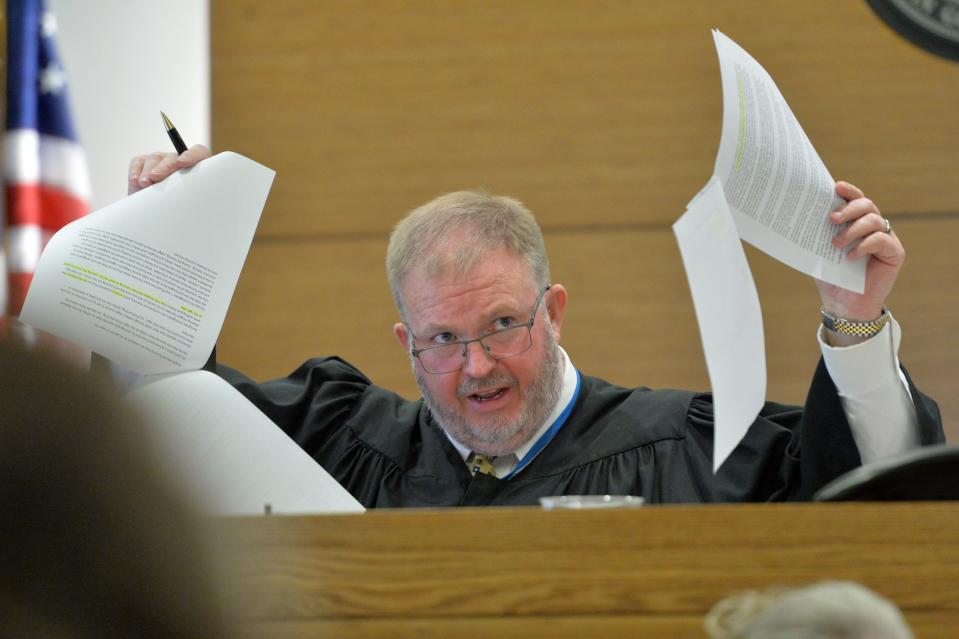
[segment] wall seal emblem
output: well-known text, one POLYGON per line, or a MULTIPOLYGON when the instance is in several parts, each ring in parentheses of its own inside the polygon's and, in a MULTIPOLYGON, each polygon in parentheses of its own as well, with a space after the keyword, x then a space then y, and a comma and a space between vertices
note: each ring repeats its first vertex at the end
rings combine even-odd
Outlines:
POLYGON ((875 13, 894 30, 914 44, 932 53, 951 60, 959 62, 959 0, 866 0, 875 13))

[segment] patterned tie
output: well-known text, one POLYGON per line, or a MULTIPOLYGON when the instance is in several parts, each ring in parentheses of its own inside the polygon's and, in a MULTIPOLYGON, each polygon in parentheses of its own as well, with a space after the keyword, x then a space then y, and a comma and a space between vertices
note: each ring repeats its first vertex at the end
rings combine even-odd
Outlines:
POLYGON ((469 469, 474 476, 478 473, 487 474, 496 477, 495 469, 493 465, 493 460, 496 457, 491 457, 486 455, 474 452, 468 457, 467 462, 469 469))

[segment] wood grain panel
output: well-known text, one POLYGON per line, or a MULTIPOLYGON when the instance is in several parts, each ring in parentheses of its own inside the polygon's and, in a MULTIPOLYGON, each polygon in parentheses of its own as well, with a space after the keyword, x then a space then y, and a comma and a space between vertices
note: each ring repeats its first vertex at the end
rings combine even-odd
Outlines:
MULTIPOLYGON (((252 623, 245 626, 241 635, 245 639, 263 638, 276 639, 345 639, 353 637, 365 639, 394 639, 404 637, 420 639, 445 639, 462 636, 467 628, 480 627, 485 636, 507 639, 581 639, 585 637, 600 637, 604 639, 666 638, 673 639, 704 639, 702 615, 648 615, 594 616, 478 617, 448 619, 431 618, 375 620, 350 620, 252 623)), ((954 629, 947 624, 954 622, 952 615, 919 611, 906 613, 906 619, 918 639, 954 639, 954 629)))
MULTIPOLYGON (((385 280, 384 239, 331 242, 257 242, 251 252, 220 341, 220 359, 261 380, 286 374, 307 357, 338 354, 360 368, 376 383, 411 397, 418 396, 407 358, 390 331, 397 318, 385 280)), ((570 301, 561 341, 580 370, 623 385, 709 389, 709 385, 691 301, 674 237, 668 230, 552 232, 546 238, 552 261, 553 280, 568 286, 570 301)), ((959 257, 952 247, 959 232, 959 220, 926 220, 896 219, 896 227, 910 255, 889 305, 905 330, 900 356, 921 388, 939 401, 950 437, 959 437, 959 399, 955 391, 959 353, 959 306, 953 293, 959 289, 959 257)), ((818 357, 815 333, 818 322, 818 299, 811 281, 757 251, 747 249, 763 307, 769 384, 767 398, 801 404, 818 357)))
POLYGON ((600 637, 604 639, 627 639, 665 637, 672 639, 704 639, 702 618, 692 615, 634 615, 612 616, 601 615, 559 616, 461 617, 452 619, 436 618, 374 620, 345 620, 255 623, 245 625, 243 639, 265 638, 276 639, 314 639, 318 638, 345 639, 351 637, 367 639, 393 639, 412 636, 418 639, 447 639, 475 634, 469 629, 480 628, 483 636, 504 639, 581 639, 585 637, 600 637))
POLYGON ((216 148, 241 151, 279 170, 260 235, 294 236, 386 231, 405 211, 442 192, 479 186, 525 199, 547 227, 672 221, 710 175, 722 124, 719 74, 709 28, 718 27, 749 50, 771 72, 834 176, 857 181, 890 212, 955 211, 959 193, 954 140, 959 136, 959 67, 922 52, 895 35, 861 1, 783 0, 717 3, 710 0, 485 1, 399 0, 363 3, 346 0, 212 0, 213 137, 216 148))
POLYGON ((292 637, 316 621, 346 632, 356 620, 355 628, 373 628, 372 620, 401 620, 400 628, 414 629, 425 619, 501 618, 532 625, 535 617, 607 616, 610 629, 641 616, 650 622, 679 620, 678 627, 689 631, 691 617, 701 617, 717 600, 741 589, 804 584, 827 578, 857 580, 895 601, 907 614, 916 613, 952 632, 959 618, 959 540, 954 533, 959 520, 959 505, 943 502, 918 504, 863 504, 658 507, 626 511, 543 511, 531 508, 371 511, 366 515, 235 520, 224 523, 222 536, 238 554, 229 567, 235 607, 249 623, 288 624, 292 637))

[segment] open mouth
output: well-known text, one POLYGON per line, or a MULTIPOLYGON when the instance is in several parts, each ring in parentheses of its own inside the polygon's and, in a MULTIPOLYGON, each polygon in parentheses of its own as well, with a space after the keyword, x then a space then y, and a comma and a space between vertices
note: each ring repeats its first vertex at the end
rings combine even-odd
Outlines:
POLYGON ((472 394, 468 396, 470 400, 479 403, 485 403, 497 400, 503 396, 508 391, 508 387, 502 387, 472 394))

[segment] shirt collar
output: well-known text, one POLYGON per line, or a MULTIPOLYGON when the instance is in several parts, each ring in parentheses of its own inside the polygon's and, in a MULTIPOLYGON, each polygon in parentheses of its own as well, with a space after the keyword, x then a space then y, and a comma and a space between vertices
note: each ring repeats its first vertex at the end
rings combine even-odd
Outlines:
MULTIPOLYGON (((514 451, 515 461, 523 458, 560 415, 575 393, 577 382, 577 374, 567 353, 560 347, 563 358, 564 367, 562 388, 558 399, 551 412, 535 433, 523 444, 514 451)), ((465 462, 473 450, 459 442, 448 433, 445 434, 465 462)))

